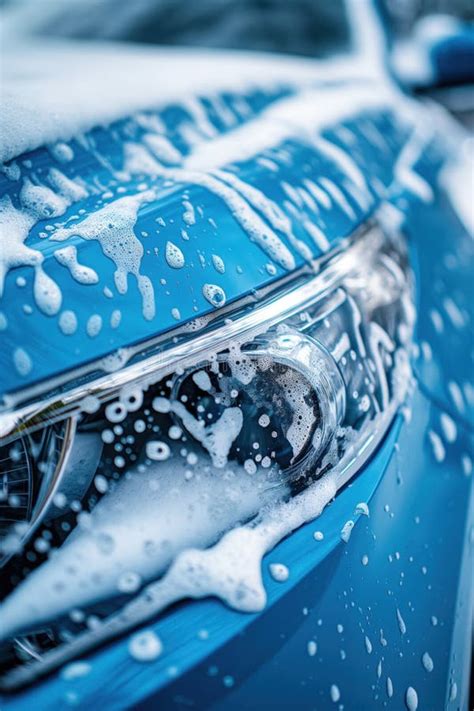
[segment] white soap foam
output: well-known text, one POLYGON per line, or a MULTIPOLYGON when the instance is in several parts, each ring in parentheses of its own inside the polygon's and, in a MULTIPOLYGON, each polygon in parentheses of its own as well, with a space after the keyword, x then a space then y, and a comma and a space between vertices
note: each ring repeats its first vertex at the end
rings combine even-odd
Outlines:
POLYGON ((87 334, 90 338, 94 338, 99 335, 102 328, 103 323, 102 318, 99 314, 92 314, 89 318, 86 325, 86 330, 87 334))
POLYGON ((50 238, 54 241, 63 241, 76 236, 80 237, 86 240, 97 240, 100 244, 105 255, 115 263, 116 269, 114 277, 116 287, 120 294, 126 294, 128 287, 128 274, 133 274, 137 281, 137 285, 142 297, 142 311, 145 319, 150 320, 155 316, 154 290, 151 280, 140 272, 141 261, 144 253, 143 246, 134 233, 134 228, 140 207, 153 200, 155 196, 151 190, 116 199, 110 203, 85 217, 82 221, 56 229, 50 238))
POLYGON ((64 335, 71 335, 75 333, 77 329, 78 324, 77 317, 74 311, 70 310, 66 310, 60 313, 58 322, 60 328, 64 335))
POLYGON ((84 187, 66 176, 57 168, 51 168, 48 173, 48 179, 54 190, 62 196, 64 200, 71 204, 87 197, 88 193, 84 187))
MULTIPOLYGON (((252 517, 267 503, 286 494, 285 485, 277 489, 265 489, 265 483, 250 479, 244 469, 235 464, 216 469, 209 465, 209 459, 197 453, 193 479, 187 480, 184 474, 189 467, 187 459, 179 455, 180 446, 175 449, 165 458, 159 455, 160 461, 131 471, 99 502, 90 515, 87 528, 78 527, 48 561, 34 571, 17 587, 3 607, 1 618, 2 634, 7 635, 14 629, 33 623, 114 594, 121 576, 132 571, 146 583, 162 574, 178 554, 190 546, 210 546, 228 528, 252 517), (75 572, 66 572, 73 567, 75 572)), ((216 444, 222 453, 222 442, 216 444)), ((198 567, 194 575, 200 577, 198 567)))
POLYGON ((27 376, 31 371, 33 366, 32 361, 28 353, 22 348, 16 348, 13 354, 14 365, 18 373, 22 376, 27 376))
POLYGON ((176 245, 170 241, 167 241, 165 249, 165 257, 167 262, 169 266, 175 269, 181 269, 185 264, 185 260, 184 255, 180 248, 176 245))
POLYGON ((172 165, 180 163, 182 159, 182 156, 180 152, 163 134, 153 133, 144 134, 143 141, 156 158, 161 162, 172 165))
POLYGON ((179 402, 173 402, 171 405, 172 409, 181 419, 185 427, 205 448, 209 452, 214 467, 219 468, 224 468, 227 464, 227 458, 233 443, 241 431, 243 424, 243 414, 241 409, 237 407, 229 407, 225 409, 221 416, 210 425, 206 425, 205 421, 196 419, 192 414, 188 412, 183 404, 179 402))
POLYGON ((68 268, 73 278, 78 282, 82 284, 93 284, 98 283, 99 278, 95 270, 84 265, 79 264, 77 257, 77 248, 73 245, 72 245, 56 250, 54 253, 56 260, 62 265, 68 268))
POLYGON ((220 307, 224 305, 226 301, 226 296, 224 290, 220 286, 213 284, 207 283, 203 285, 202 290, 203 295, 207 301, 216 307, 220 307))
POLYGON ((213 265, 217 272, 221 274, 225 273, 225 266, 224 262, 221 257, 213 253, 212 257, 212 261, 213 265))
POLYGON ((183 200, 183 206, 185 210, 183 214, 183 221, 189 226, 194 225, 196 221, 195 212, 193 205, 187 200, 183 200))

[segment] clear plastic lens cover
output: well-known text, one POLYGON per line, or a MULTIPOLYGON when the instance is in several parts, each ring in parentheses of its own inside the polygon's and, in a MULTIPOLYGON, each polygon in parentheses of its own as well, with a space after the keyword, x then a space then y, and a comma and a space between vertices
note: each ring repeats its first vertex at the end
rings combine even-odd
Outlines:
MULTIPOLYGON (((98 397, 92 389, 81 397, 81 413, 1 446, 0 537, 4 602, 0 627, 4 636, 0 652, 7 686, 28 678, 25 669, 35 669, 35 659, 62 661, 79 638, 79 651, 131 625, 119 618, 146 585, 164 579, 177 556, 186 549, 207 549, 235 526, 254 526, 271 510, 297 498, 325 477, 335 476, 335 490, 351 477, 380 440, 403 397, 409 380, 408 350, 413 324, 410 279, 402 237, 388 236, 375 227, 364 238, 364 244, 350 246, 339 258, 325 265, 313 297, 305 284, 305 304, 279 314, 280 299, 273 300, 273 317, 249 336, 233 336, 214 350, 209 348, 192 362, 177 362, 173 369, 127 383, 114 397, 98 397), (97 635, 96 629, 113 619, 112 631, 97 635)), ((150 614, 166 606, 166 602, 149 610, 150 614)), ((239 313, 232 315, 232 323, 239 324, 239 313)))

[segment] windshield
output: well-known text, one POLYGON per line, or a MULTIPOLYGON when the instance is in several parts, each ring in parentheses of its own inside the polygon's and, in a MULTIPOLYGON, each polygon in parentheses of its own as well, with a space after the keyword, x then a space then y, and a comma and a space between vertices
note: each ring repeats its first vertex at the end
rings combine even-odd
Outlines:
POLYGON ((186 0, 136 0, 126 3, 121 0, 71 0, 67 2, 49 1, 46 9, 41 3, 41 13, 35 2, 25 3, 31 6, 32 22, 36 34, 60 37, 119 40, 160 45, 185 45, 189 46, 267 51, 319 57, 347 51, 350 47, 350 28, 348 14, 344 0, 242 0, 201 0, 197 3, 186 0))

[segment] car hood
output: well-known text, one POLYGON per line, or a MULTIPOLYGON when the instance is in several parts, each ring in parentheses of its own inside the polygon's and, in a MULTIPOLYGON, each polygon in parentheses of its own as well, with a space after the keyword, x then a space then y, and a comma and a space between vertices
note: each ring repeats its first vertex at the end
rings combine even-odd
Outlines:
POLYGON ((116 350, 151 339, 185 323, 197 329, 200 317, 261 288, 321 256, 365 220, 386 196, 397 172, 397 162, 412 127, 399 111, 401 96, 385 79, 369 77, 355 60, 339 59, 326 62, 227 52, 135 49, 69 43, 16 49, 7 69, 2 131, 5 137, 1 183, 0 221, 5 239, 0 264, 0 326, 3 338, 0 393, 12 393, 66 371, 92 363, 116 350))
POLYGON ((154 48, 126 43, 26 39, 16 36, 5 41, 2 70, 2 101, 0 162, 4 163, 28 151, 53 141, 70 139, 79 133, 147 108, 155 109, 175 101, 212 92, 241 90, 253 86, 273 86, 284 83, 302 87, 313 84, 316 79, 359 78, 368 76, 370 67, 356 57, 338 57, 328 62, 287 56, 244 51, 222 51, 181 48, 154 48))

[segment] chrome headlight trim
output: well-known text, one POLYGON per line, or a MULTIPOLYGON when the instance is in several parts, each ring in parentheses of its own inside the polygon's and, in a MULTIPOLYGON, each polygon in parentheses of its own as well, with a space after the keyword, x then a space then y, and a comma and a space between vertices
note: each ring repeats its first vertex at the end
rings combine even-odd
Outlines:
MULTIPOLYGON (((93 363, 32 387, 4 397, 4 408, 0 407, 0 444, 5 444, 24 434, 67 417, 71 417, 116 397, 123 388, 137 382, 145 386, 159 379, 167 372, 187 367, 220 350, 229 341, 243 343, 285 320, 291 318, 323 299, 330 291, 363 271, 370 275, 371 260, 376 258, 387 236, 376 219, 372 219, 339 244, 332 252, 259 293, 228 305, 205 317, 189 323, 148 342, 122 349, 93 363)), ((404 279, 396 266, 392 265, 395 279, 404 279)))

